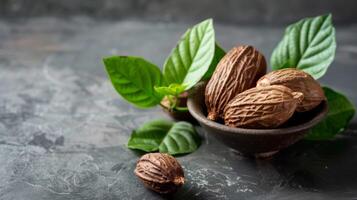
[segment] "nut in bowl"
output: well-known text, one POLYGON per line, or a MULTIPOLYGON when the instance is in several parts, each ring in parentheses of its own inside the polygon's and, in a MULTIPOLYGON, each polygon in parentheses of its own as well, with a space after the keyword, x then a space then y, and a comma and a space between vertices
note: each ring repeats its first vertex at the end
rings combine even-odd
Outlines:
POLYGON ((198 84, 187 102, 189 112, 206 130, 227 145, 243 154, 258 157, 268 157, 276 153, 280 150, 298 141, 315 125, 322 120, 328 111, 326 99, 320 84, 311 76, 305 72, 297 69, 282 69, 265 74, 266 70, 266 62, 264 56, 252 46, 243 45, 233 48, 221 59, 208 83, 198 84))
POLYGON ((219 140, 229 147, 238 151, 244 155, 259 157, 269 157, 276 153, 280 150, 289 146, 302 139, 309 130, 311 128, 322 120, 327 113, 328 109, 327 102, 323 101, 315 108, 307 112, 299 113, 295 113, 288 121, 278 128, 255 129, 249 128, 239 128, 226 126, 222 123, 213 121, 207 119, 207 111, 205 103, 205 91, 206 83, 202 82, 196 86, 190 95, 187 104, 190 113, 208 133, 214 135, 219 140))

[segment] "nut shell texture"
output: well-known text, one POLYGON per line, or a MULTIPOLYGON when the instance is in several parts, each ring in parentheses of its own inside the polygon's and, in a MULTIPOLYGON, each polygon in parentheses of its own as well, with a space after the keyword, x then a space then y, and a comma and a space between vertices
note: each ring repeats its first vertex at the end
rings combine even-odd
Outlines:
POLYGON ((152 190, 161 194, 165 194, 174 193, 178 188, 184 184, 184 173, 182 168, 179 163, 175 158, 170 155, 161 153, 149 153, 141 157, 137 163, 136 167, 134 172, 139 179, 143 182, 146 187, 152 190))
POLYGON ((290 68, 274 71, 273 71, 260 78, 257 83, 257 87, 262 87, 270 85, 283 85, 289 88, 295 92, 300 92, 304 94, 304 99, 297 107, 296 111, 301 112, 309 111, 319 105, 322 101, 326 99, 323 90, 317 81, 310 75, 303 71, 296 69, 290 68))
POLYGON ((257 129, 262 128, 275 128, 286 122, 293 114, 298 104, 303 98, 303 94, 299 92, 295 92, 284 86, 275 85, 271 86, 256 88, 252 88, 239 94, 226 105, 224 119, 226 125, 232 127, 253 128, 257 129))
POLYGON ((207 85, 205 91, 205 101, 208 112, 207 118, 214 121, 219 118, 223 118, 223 111, 227 103, 238 94, 246 90, 255 86, 257 80, 266 73, 266 62, 264 56, 253 47, 251 46, 239 46, 232 49, 222 58, 207 85))

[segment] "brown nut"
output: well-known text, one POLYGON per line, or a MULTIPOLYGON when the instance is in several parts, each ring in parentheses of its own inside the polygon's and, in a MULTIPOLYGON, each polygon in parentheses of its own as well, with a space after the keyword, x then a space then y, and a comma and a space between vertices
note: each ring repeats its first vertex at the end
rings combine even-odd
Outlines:
POLYGON ((161 194, 165 194, 174 193, 178 188, 184 184, 184 173, 182 168, 179 163, 175 158, 170 155, 162 153, 150 153, 142 156, 138 161, 134 172, 139 179, 143 182, 146 187, 152 190, 161 194))
POLYGON ((252 88, 239 94, 228 103, 224 111, 224 120, 226 125, 231 127, 254 128, 275 128, 283 124, 292 116, 298 104, 303 98, 303 94, 299 92, 294 92, 290 89, 284 86, 276 85, 271 86, 252 88))
POLYGON ((324 92, 318 82, 310 75, 303 71, 297 69, 291 68, 286 68, 288 69, 283 69, 271 72, 260 78, 257 83, 257 87, 272 85, 283 85, 289 88, 295 92, 300 92, 304 94, 304 98, 302 102, 297 107, 296 111, 301 112, 309 111, 319 105, 325 98, 324 92))
POLYGON ((223 116, 223 110, 227 103, 238 94, 246 90, 255 86, 257 80, 266 73, 266 62, 264 56, 253 47, 251 46, 239 46, 232 49, 222 58, 207 85, 205 91, 205 101, 208 112, 207 118, 214 121, 223 116))

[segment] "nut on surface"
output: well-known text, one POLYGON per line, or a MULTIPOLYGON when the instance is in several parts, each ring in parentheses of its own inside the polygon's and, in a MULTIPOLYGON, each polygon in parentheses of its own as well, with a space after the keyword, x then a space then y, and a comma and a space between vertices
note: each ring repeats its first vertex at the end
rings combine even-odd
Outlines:
POLYGON ((294 92, 287 87, 279 85, 272 85, 274 86, 258 87, 249 89, 239 94, 226 105, 224 119, 226 125, 231 127, 254 128, 275 128, 286 122, 293 114, 297 106, 303 100, 303 94, 299 92, 294 92))
POLYGON ((266 62, 264 56, 253 47, 251 46, 239 46, 232 49, 221 59, 206 87, 205 92, 205 101, 208 111, 208 119, 215 121, 219 118, 223 118, 223 110, 227 103, 238 94, 246 90, 255 86, 257 80, 266 73, 266 62))
POLYGON ((142 156, 138 161, 136 167, 134 171, 135 175, 143 182, 146 187, 152 190, 161 194, 167 194, 176 192, 176 190, 184 184, 184 173, 182 167, 176 159, 170 155, 162 153, 149 153, 142 156))
POLYGON ((289 88, 295 92, 300 92, 304 94, 304 98, 302 102, 297 107, 296 111, 301 112, 309 111, 319 105, 322 101, 326 99, 323 90, 318 82, 310 75, 303 71, 293 68, 286 68, 288 69, 283 69, 275 71, 270 72, 259 79, 257 83, 257 87, 263 87, 271 85, 283 85, 289 88))

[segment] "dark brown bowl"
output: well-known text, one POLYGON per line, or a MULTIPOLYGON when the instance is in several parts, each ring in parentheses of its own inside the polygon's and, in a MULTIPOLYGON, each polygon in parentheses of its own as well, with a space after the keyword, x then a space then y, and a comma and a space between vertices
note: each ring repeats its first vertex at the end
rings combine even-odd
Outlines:
POLYGON ((226 126, 222 123, 215 122, 207 119, 207 115, 204 97, 205 84, 199 83, 193 90, 188 99, 187 104, 190 113, 208 133, 214 135, 219 140, 228 146, 238 151, 243 155, 259 157, 269 157, 278 152, 278 151, 291 145, 303 138, 310 128, 319 123, 326 115, 328 111, 327 101, 323 101, 319 106, 309 112, 301 113, 295 113, 291 119, 281 127, 273 129, 256 129, 234 128, 226 126))

